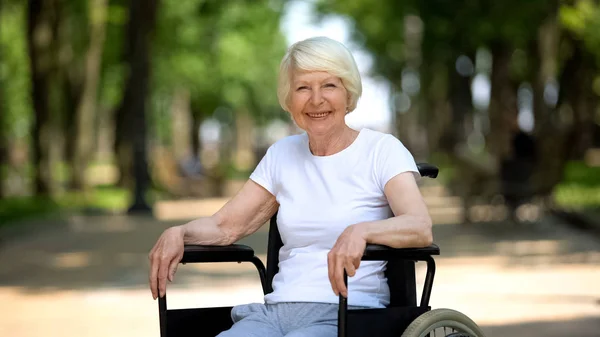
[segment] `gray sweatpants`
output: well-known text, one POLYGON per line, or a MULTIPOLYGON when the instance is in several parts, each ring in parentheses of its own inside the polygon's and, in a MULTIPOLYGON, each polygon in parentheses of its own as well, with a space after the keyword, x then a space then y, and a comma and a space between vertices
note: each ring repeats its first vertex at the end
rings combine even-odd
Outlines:
MULTIPOLYGON (((220 333, 217 337, 331 337, 337 337, 338 304, 303 302, 292 302, 288 303, 268 304, 253 303, 233 307, 231 314, 234 324, 229 330, 220 333)), ((349 307, 349 309, 361 309, 361 307, 349 307)))

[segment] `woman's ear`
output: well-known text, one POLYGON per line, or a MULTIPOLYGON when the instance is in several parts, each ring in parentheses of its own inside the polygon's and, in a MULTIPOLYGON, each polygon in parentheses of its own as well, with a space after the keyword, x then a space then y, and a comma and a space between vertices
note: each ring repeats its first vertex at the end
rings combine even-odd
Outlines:
POLYGON ((346 114, 350 113, 350 109, 349 108, 351 100, 351 98, 350 94, 347 95, 346 110, 346 114))

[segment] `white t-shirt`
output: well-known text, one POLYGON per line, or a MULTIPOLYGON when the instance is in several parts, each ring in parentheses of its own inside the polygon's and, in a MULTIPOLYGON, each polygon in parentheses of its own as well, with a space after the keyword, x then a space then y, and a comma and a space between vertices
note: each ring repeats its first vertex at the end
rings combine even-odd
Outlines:
MULTIPOLYGON (((271 146, 249 178, 273 194, 280 205, 277 218, 278 227, 284 244, 279 253, 279 271, 273 279, 273 292, 265 296, 265 303, 294 302, 338 303, 339 299, 333 292, 328 276, 327 255, 344 229, 350 225, 366 221, 381 220, 393 216, 384 193, 384 187, 389 180, 400 173, 411 171, 418 177, 418 171, 413 157, 400 141, 391 135, 363 128, 353 143, 344 150, 329 156, 314 156, 309 150, 307 134, 293 135, 282 139, 271 146)), ((362 261, 355 275, 348 278, 349 288, 348 305, 371 307, 383 307, 389 304, 389 290, 384 272, 386 262, 372 261, 362 261)))

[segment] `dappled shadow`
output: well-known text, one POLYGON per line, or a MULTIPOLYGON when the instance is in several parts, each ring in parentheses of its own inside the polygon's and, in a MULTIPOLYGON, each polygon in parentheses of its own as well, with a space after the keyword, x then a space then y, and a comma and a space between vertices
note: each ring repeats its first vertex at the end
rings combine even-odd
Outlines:
POLYGON ((513 266, 581 263, 586 264, 596 264, 600 262, 600 240, 586 232, 574 230, 563 221, 551 216, 545 216, 540 221, 519 223, 507 222, 486 222, 466 224, 451 224, 434 226, 434 241, 441 247, 441 258, 468 257, 499 257, 504 259, 507 267, 513 266))
POLYGON ((543 321, 500 325, 495 325, 481 326, 487 337, 550 337, 595 337, 599 335, 600 329, 600 317, 587 317, 568 320, 543 321))
MULTIPOLYGON (((31 226, 30 232, 7 238, 0 247, 0 286, 20 287, 24 291, 30 292, 112 287, 124 288, 137 287, 146 287, 148 276, 148 253, 164 229, 183 222, 172 222, 158 221, 150 216, 106 216, 72 216, 54 220, 50 223, 31 226)), ((253 266, 247 263, 239 267, 229 263, 220 268, 212 264, 204 267, 190 265, 180 268, 177 277, 177 283, 210 281, 211 278, 216 279, 231 278, 232 276, 258 278, 253 266)), ((266 234, 258 233, 240 242, 257 248, 256 253, 260 255, 266 254, 266 234)))
MULTIPOLYGON (((27 292, 86 289, 147 287, 148 271, 148 253, 163 229, 183 221, 159 221, 150 216, 72 216, 34 227, 29 233, 8 239, 0 247, 0 286, 18 287, 27 292)), ((504 223, 485 223, 465 225, 435 225, 434 230, 435 241, 440 247, 443 254, 438 259, 464 258, 501 257, 508 268, 515 266, 555 263, 599 263, 600 247, 598 240, 577 232, 569 231, 554 220, 546 219, 540 222, 515 226, 504 223)), ((258 282, 257 270, 249 263, 238 265, 230 264, 188 265, 179 268, 174 286, 182 287, 201 284, 209 285, 250 280, 258 282)), ((263 261, 266 254, 267 230, 266 226, 258 232, 240 242, 254 248, 256 253, 263 261)))

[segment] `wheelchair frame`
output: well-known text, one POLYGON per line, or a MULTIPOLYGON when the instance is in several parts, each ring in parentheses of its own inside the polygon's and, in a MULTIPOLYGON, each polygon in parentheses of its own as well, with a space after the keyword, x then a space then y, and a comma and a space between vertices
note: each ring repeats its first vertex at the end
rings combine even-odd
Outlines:
MULTIPOLYGON (((429 305, 435 271, 435 262, 432 256, 440 253, 439 247, 435 244, 424 248, 402 248, 396 249, 381 245, 368 244, 362 258, 363 261, 388 261, 386 273, 390 290, 390 306, 380 309, 348 310, 347 298, 339 295, 338 328, 338 337, 364 336, 364 327, 370 328, 368 333, 373 336, 399 336, 414 319, 431 309, 429 305), (420 304, 416 307, 416 294, 415 261, 423 261, 428 264, 420 304)), ((249 246, 237 244, 226 246, 210 246, 186 245, 181 263, 236 262, 252 262, 256 267, 260 277, 263 293, 266 294, 272 291, 272 279, 278 271, 278 252, 282 245, 276 222, 277 213, 271 218, 267 254, 267 268, 249 246)), ((230 317, 230 307, 179 309, 167 309, 166 295, 159 298, 160 337, 176 337, 199 336, 213 337, 233 324, 230 317)), ((438 169, 431 165, 423 163, 417 165, 422 177, 437 178, 438 169)), ((347 276, 344 272, 344 280, 347 286, 347 276)))

